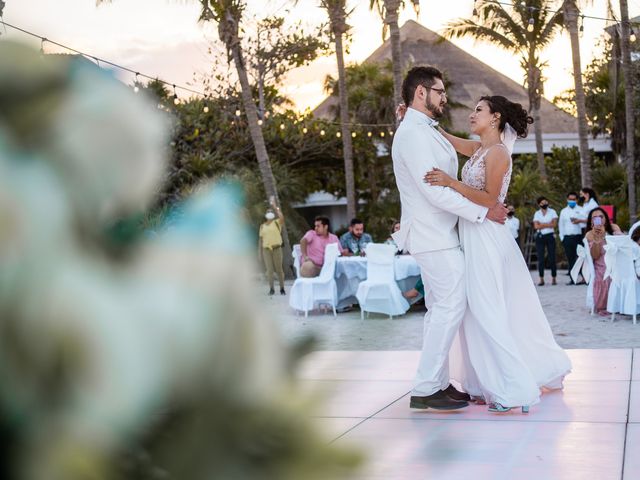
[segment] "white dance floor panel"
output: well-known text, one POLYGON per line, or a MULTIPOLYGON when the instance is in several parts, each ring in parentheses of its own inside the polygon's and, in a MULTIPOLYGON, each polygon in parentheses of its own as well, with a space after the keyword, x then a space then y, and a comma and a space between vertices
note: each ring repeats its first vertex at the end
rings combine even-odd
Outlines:
POLYGON ((409 390, 420 352, 400 351, 386 352, 314 352, 302 364, 298 374, 306 390, 324 393, 324 400, 313 419, 337 444, 356 445, 366 454, 367 461, 356 478, 369 479, 408 479, 425 478, 470 479, 636 479, 640 477, 640 387, 640 349, 567 350, 573 364, 573 373, 566 379, 564 391, 546 392, 526 416, 515 410, 502 415, 489 413, 486 406, 475 406, 449 413, 409 409, 409 390))

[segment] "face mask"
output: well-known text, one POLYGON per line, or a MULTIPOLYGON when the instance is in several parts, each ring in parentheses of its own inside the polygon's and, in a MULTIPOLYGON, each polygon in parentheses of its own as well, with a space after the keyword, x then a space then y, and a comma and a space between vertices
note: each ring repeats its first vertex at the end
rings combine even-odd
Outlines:
POLYGON ((546 210, 548 208, 548 204, 541 204, 540 207, 541 209, 546 210))
POLYGON ((577 202, 572 200, 570 200, 568 201, 568 205, 570 208, 574 208, 577 204, 577 202))
POLYGON ((267 212, 265 215, 265 218, 268 220, 273 220, 275 218, 275 214, 271 212, 267 212))
POLYGON ((514 216, 515 212, 509 211, 508 213, 507 211, 507 216, 512 217, 514 216))
POLYGON ((585 201, 585 197, 582 195, 581 194, 579 198, 580 200, 580 201, 584 202, 585 201))

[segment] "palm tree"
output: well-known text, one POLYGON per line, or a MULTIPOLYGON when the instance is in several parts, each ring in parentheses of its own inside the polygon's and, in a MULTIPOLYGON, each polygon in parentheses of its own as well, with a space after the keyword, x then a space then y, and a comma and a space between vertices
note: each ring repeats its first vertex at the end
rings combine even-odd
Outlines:
POLYGON ((541 52, 552 40, 563 24, 562 13, 552 11, 552 2, 548 0, 526 0, 513 5, 513 7, 506 7, 492 0, 478 0, 472 20, 461 18, 447 24, 444 31, 444 36, 449 39, 470 36, 476 39, 490 42, 520 57, 520 64, 525 72, 525 81, 528 93, 530 111, 534 121, 538 167, 542 178, 547 179, 544 157, 540 108, 543 91, 542 69, 547 65, 541 59, 541 52))
MULTIPOLYGON (((241 87, 241 97, 247 120, 250 134, 254 148, 265 192, 268 197, 280 205, 275 178, 273 174, 261 127, 258 122, 257 108, 253 96, 253 92, 248 77, 247 68, 243 55, 239 33, 241 20, 247 3, 243 0, 200 0, 201 8, 200 22, 212 21, 217 23, 219 39, 225 44, 229 58, 233 60, 241 87)), ((292 263, 291 248, 285 223, 283 227, 283 234, 285 261, 288 270, 292 263)))
POLYGON ((563 6, 565 27, 569 33, 572 55, 573 72, 575 91, 575 99, 578 123, 579 144, 581 171, 581 185, 590 187, 592 183, 591 156, 588 144, 588 128, 586 116, 586 103, 582 77, 580 54, 579 37, 578 18, 579 12, 576 0, 564 0, 563 6))
POLYGON ((625 149, 629 203, 630 223, 634 223, 637 217, 637 213, 635 179, 635 132, 633 107, 634 99, 634 94, 631 59, 630 52, 630 29, 627 0, 620 0, 620 12, 621 16, 620 29, 623 78, 624 80, 626 132, 626 149, 625 149))
POLYGON ((338 70, 338 82, 340 113, 341 131, 343 150, 347 203, 347 218, 354 218, 356 214, 356 202, 355 181, 353 161, 353 149, 349 121, 348 95, 347 93, 343 42, 345 34, 349 31, 350 27, 346 22, 349 12, 347 12, 347 0, 320 0, 320 5, 328 14, 332 36, 335 47, 338 70))
MULTIPOLYGON (((390 34, 391 53, 393 68, 394 92, 394 103, 397 105, 402 102, 401 86, 402 84, 402 75, 404 68, 401 48, 400 31, 398 20, 400 9, 404 7, 404 0, 370 0, 370 10, 376 9, 383 20, 384 24, 382 32, 383 42, 386 38, 387 34, 390 34)), ((411 0, 415 11, 418 13, 420 0, 411 0)))

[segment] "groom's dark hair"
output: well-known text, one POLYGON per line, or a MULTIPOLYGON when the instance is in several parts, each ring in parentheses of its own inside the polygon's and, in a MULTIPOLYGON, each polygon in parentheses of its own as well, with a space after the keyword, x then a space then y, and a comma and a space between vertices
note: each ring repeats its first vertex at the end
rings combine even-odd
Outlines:
POLYGON ((444 81, 442 72, 436 68, 431 66, 420 66, 411 68, 405 77, 402 86, 402 98, 406 106, 410 106, 413 100, 416 90, 419 85, 430 87, 434 85, 437 79, 444 81))

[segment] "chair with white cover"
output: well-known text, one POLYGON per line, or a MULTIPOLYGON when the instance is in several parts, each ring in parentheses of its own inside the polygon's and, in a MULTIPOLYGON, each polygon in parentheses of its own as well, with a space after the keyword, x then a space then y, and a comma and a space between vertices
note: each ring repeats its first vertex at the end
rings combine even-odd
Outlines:
POLYGON ((364 318, 364 312, 384 313, 390 316, 404 314, 409 308, 409 304, 402 294, 395 280, 394 267, 395 254, 397 249, 392 245, 369 243, 366 248, 367 266, 367 279, 360 283, 356 294, 361 310, 361 317, 364 318))
POLYGON ((604 257, 606 268, 604 279, 611 277, 611 283, 609 287, 607 302, 607 310, 612 313, 611 320, 614 321, 616 313, 631 315, 633 319, 633 324, 636 324, 636 317, 639 312, 640 288, 640 282, 637 278, 633 258, 638 256, 638 246, 625 235, 612 236, 607 234, 604 257))
POLYGON ((639 226, 640 228, 640 221, 636 221, 630 228, 628 234, 629 237, 630 239, 634 232, 639 226))
POLYGON ((295 244, 294 246, 293 244, 293 249, 292 254, 295 272, 296 274, 296 278, 300 278, 300 269, 301 263, 300 261, 302 256, 301 251, 300 244, 295 244))
POLYGON ((328 305, 332 307, 334 315, 336 317, 336 307, 338 299, 336 282, 334 277, 335 273, 336 260, 339 255, 338 244, 334 243, 326 246, 325 251, 324 262, 320 274, 316 277, 308 278, 300 277, 296 279, 291 289, 289 297, 289 305, 297 311, 304 311, 306 317, 308 316, 308 312, 322 305, 328 305))
POLYGON ((581 273, 587 285, 586 306, 589 308, 592 315, 594 314, 594 307, 595 309, 593 294, 593 279, 595 275, 595 270, 589 247, 588 241, 586 238, 582 241, 584 245, 579 245, 577 248, 577 259, 570 273, 573 282, 577 284, 579 281, 579 276, 581 273))

